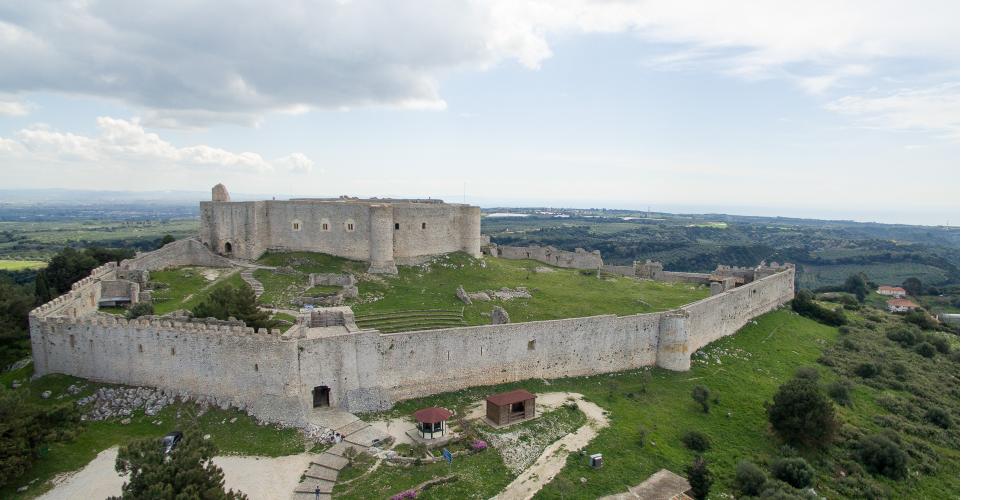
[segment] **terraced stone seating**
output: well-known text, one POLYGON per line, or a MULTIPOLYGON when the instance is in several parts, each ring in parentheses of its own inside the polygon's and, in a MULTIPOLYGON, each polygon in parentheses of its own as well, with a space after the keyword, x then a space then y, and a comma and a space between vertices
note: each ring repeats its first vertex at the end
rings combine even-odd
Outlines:
POLYGON ((375 313, 355 316, 355 321, 358 326, 365 329, 377 329, 385 333, 390 333, 406 331, 468 326, 460 310, 430 309, 428 310, 416 310, 375 313))

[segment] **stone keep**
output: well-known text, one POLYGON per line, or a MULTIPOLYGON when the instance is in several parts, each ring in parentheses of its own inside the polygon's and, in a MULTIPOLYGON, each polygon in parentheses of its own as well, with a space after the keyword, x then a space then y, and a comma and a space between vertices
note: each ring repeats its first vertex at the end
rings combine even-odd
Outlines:
POLYGON ((460 251, 480 258, 480 208, 471 205, 445 203, 440 200, 406 199, 363 199, 347 197, 320 199, 303 199, 231 202, 226 187, 220 184, 212 188, 212 200, 200 203, 201 229, 200 240, 214 252, 231 258, 254 260, 269 250, 318 252, 368 262, 372 273, 396 273, 396 264, 413 264, 421 262, 432 256, 460 251))

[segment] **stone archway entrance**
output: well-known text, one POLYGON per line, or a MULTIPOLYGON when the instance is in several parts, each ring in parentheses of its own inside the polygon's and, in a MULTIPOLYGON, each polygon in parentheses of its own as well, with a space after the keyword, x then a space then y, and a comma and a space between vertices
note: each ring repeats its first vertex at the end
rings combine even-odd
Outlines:
POLYGON ((232 254, 233 248, 231 243, 230 242, 226 242, 224 246, 224 253, 228 255, 232 254))
POLYGON ((318 386, 313 388, 312 392, 313 398, 313 408, 326 407, 330 407, 330 388, 327 386, 318 386))

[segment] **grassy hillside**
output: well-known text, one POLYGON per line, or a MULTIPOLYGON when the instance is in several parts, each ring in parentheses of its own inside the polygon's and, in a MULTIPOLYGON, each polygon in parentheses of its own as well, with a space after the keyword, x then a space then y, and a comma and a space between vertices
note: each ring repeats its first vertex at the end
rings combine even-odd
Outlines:
MULTIPOLYGON (((538 392, 575 391, 610 411, 611 426, 599 434, 586 450, 605 454, 605 468, 594 471, 573 457, 555 480, 535 497, 540 499, 593 498, 627 489, 663 467, 682 474, 695 455, 680 443, 684 432, 695 430, 708 435, 713 447, 704 454, 716 479, 711 498, 732 494, 731 484, 736 463, 747 459, 767 470, 768 463, 782 453, 782 442, 770 433, 764 405, 801 365, 817 368, 824 383, 845 379, 853 382, 851 406, 836 406, 837 415, 842 424, 838 439, 825 450, 797 450, 817 471, 813 486, 820 496, 831 498, 959 498, 958 403, 958 364, 956 355, 926 358, 884 337, 884 330, 900 321, 872 310, 865 313, 879 321, 854 315, 855 325, 845 334, 783 309, 760 317, 737 334, 709 345, 696 355, 690 372, 672 372, 654 369, 596 376, 483 387, 399 403, 390 413, 400 415, 431 405, 454 407, 515 386, 538 392), (868 473, 855 462, 851 449, 859 435, 895 431, 910 459, 909 477, 898 481, 868 473), (945 431, 925 422, 921 408, 925 406, 941 407, 954 417, 955 426, 945 431), (693 386, 706 385, 714 396, 710 412, 705 415, 691 397, 693 386), (854 375, 855 366, 864 359, 885 367, 882 375, 866 380, 854 375), (907 381, 894 381, 893 368, 899 364, 914 376, 907 381)), ((433 491, 434 498, 490 498, 501 486, 489 487, 463 478, 433 491)), ((460 470, 487 470, 496 466, 494 457, 484 454, 461 458, 460 470)), ((393 471, 393 487, 403 490, 434 476, 417 468, 408 479, 393 471)), ((376 475, 363 480, 374 484, 387 480, 376 475)), ((360 485, 350 491, 365 491, 360 485)), ((358 497, 346 492, 345 498, 358 497)))

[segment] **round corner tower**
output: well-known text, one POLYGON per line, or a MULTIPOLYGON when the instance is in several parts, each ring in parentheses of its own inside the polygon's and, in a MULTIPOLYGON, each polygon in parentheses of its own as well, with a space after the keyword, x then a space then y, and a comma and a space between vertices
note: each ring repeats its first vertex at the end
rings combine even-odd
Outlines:
POLYGON ((393 217, 393 207, 389 204, 373 204, 369 206, 370 216, 369 255, 370 263, 369 273, 377 274, 382 273, 396 274, 397 270, 394 259, 394 233, 395 229, 393 217))

